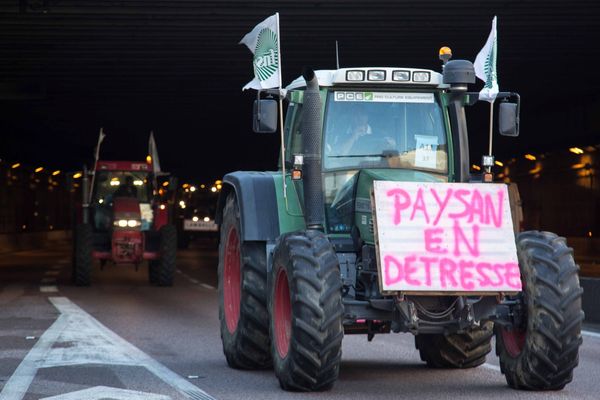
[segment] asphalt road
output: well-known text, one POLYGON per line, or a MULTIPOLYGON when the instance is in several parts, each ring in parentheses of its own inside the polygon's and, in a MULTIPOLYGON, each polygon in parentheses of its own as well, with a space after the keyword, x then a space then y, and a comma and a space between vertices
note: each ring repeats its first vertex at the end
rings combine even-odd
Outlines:
POLYGON ((149 286, 145 266, 136 272, 133 267, 108 266, 101 272, 98 264, 93 275, 93 285, 88 288, 74 287, 70 282, 70 257, 68 246, 59 246, 53 249, 5 254, 0 254, 0 400, 15 399, 84 400, 103 399, 146 399, 150 400, 185 399, 400 399, 506 399, 600 399, 600 335, 587 326, 574 380, 566 389, 556 392, 523 392, 509 389, 499 371, 496 356, 490 355, 485 365, 472 370, 430 370, 420 361, 411 334, 379 335, 369 344, 364 336, 345 336, 340 379, 331 391, 318 393, 291 393, 282 391, 272 371, 243 371, 228 369, 222 351, 218 328, 216 250, 205 245, 181 252, 178 256, 178 271, 173 288, 161 288, 149 286))

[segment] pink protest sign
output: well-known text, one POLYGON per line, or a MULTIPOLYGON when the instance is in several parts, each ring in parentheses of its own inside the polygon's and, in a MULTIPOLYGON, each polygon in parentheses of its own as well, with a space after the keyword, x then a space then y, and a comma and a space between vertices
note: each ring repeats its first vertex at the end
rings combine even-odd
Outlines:
POLYGON ((381 287, 383 292, 398 291, 423 292, 441 291, 454 292, 514 292, 522 290, 507 188, 504 184, 427 183, 375 181, 374 186, 376 229, 381 287))

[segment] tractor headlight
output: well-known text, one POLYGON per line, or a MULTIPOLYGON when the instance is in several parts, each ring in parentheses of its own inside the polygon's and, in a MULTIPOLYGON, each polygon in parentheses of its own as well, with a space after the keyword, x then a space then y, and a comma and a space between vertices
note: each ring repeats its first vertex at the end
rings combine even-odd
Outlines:
POLYGON ((120 219, 114 221, 114 226, 117 227, 123 228, 127 227, 134 228, 140 226, 141 226, 141 221, 133 219, 120 219))
POLYGON ((368 73, 368 80, 371 81, 385 81, 386 77, 386 71, 384 70, 369 70, 368 73))
POLYGON ((364 79, 364 71, 360 70, 350 70, 346 72, 346 80, 349 81, 363 81, 364 79))
POLYGON ((394 70, 392 74, 392 80, 395 81, 409 81, 410 79, 410 71, 406 70, 394 70))
POLYGON ((430 80, 430 72, 426 71, 415 71, 413 74, 413 81, 416 82, 429 82, 430 80))

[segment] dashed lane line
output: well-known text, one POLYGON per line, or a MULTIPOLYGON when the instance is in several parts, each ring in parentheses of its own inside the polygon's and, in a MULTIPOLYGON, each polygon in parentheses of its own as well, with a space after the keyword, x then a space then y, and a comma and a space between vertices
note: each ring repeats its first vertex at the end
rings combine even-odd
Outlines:
POLYGON ((48 284, 57 282, 55 277, 44 277, 41 281, 42 284, 48 284))
POLYGON ((202 283, 199 285, 209 290, 214 290, 217 289, 213 286, 208 284, 202 283))
POLYGON ((49 293, 58 292, 58 289, 56 285, 44 285, 40 286, 40 292, 45 293, 49 293))

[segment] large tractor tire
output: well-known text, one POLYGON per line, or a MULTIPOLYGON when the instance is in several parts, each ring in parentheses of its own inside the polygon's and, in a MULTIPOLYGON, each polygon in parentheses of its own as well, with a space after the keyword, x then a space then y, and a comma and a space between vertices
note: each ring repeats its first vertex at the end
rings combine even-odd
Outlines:
POLYGON ((491 350, 491 344, 490 342, 494 332, 492 322, 488 322, 478 327, 473 327, 461 333, 456 333, 448 335, 440 334, 422 334, 415 336, 415 346, 419 351, 421 360, 426 362, 429 367, 436 368, 454 368, 463 369, 476 367, 484 363, 487 355, 491 350))
POLYGON ((92 255, 93 247, 93 229, 91 225, 83 223, 77 225, 75 228, 74 241, 74 252, 73 281, 78 286, 89 286, 91 283, 91 276, 93 264, 93 259, 92 255))
POLYGON ((161 227, 159 231, 159 258, 153 266, 152 261, 149 265, 149 277, 151 281, 155 277, 157 286, 172 286, 173 283, 176 265, 177 239, 177 234, 175 226, 168 224, 161 227))
POLYGON ((159 276, 159 267, 160 265, 158 260, 150 260, 148 263, 148 272, 149 282, 152 284, 158 284, 159 276))
POLYGON ((523 292, 516 298, 522 302, 522 325, 512 328, 508 328, 496 325, 496 351, 500 361, 500 365, 509 386, 516 389, 541 390, 559 390, 572 381, 573 371, 578 364, 578 351, 582 342, 581 326, 584 316, 581 306, 581 298, 583 291, 579 283, 578 273, 579 268, 574 261, 571 248, 567 247, 565 239, 549 232, 530 231, 519 234, 517 238, 517 250, 523 285, 523 292))
POLYGON ((330 389, 338 378, 343 334, 342 318, 343 312, 341 293, 342 285, 338 260, 332 245, 324 234, 318 231, 301 231, 282 236, 275 249, 270 284, 270 294, 269 309, 271 317, 270 330, 272 341, 271 350, 275 372, 283 389, 298 391, 317 391, 330 389))
POLYGON ((263 369, 272 367, 270 351, 270 341, 268 328, 269 320, 267 308, 267 280, 266 249, 264 243, 244 243, 241 239, 240 213, 235 196, 231 194, 227 199, 223 212, 223 219, 220 231, 218 278, 219 312, 221 337, 225 356, 229 366, 238 369, 263 369))

